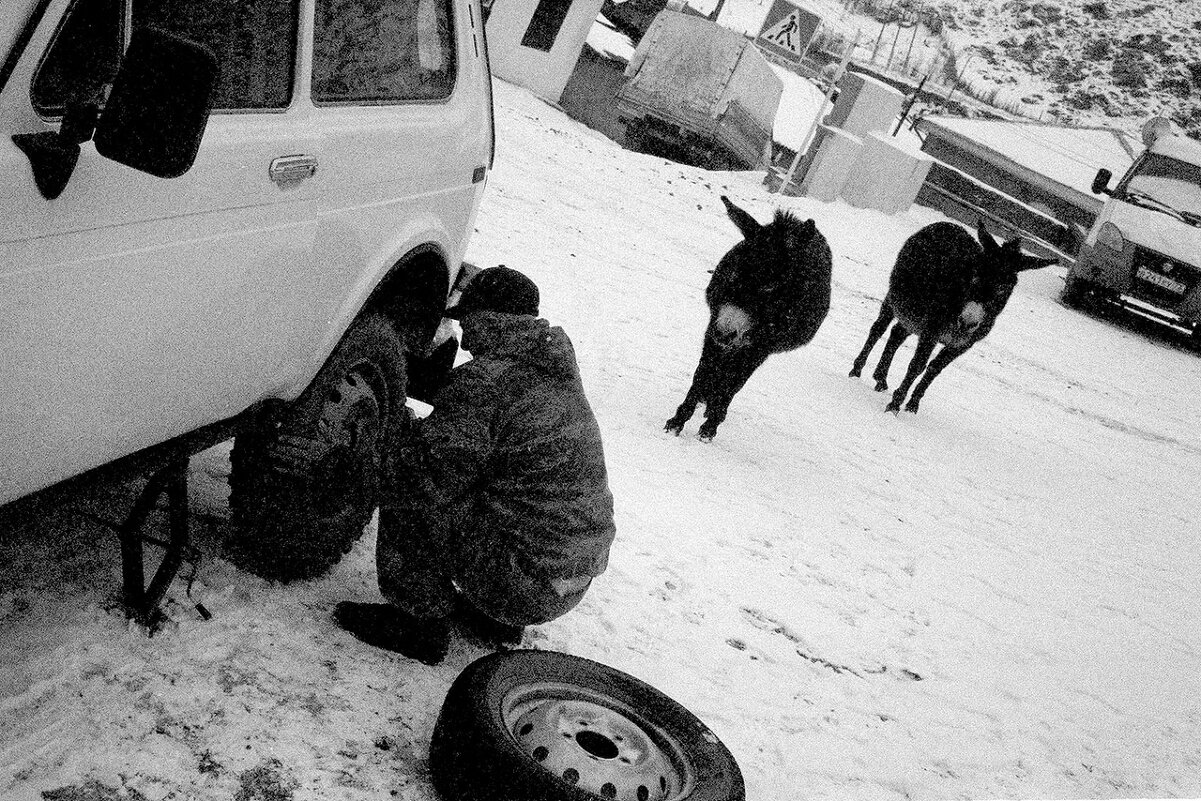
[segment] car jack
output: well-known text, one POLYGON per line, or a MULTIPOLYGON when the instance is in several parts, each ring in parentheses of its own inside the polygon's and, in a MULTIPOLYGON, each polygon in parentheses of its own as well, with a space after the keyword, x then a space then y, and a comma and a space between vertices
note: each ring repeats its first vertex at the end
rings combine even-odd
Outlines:
MULTIPOLYGON (((135 501, 126 521, 118 524, 93 515, 88 516, 117 533, 121 545, 122 567, 122 600, 128 617, 148 628, 152 636, 165 617, 158 607, 185 560, 198 567, 200 554, 190 543, 187 488, 189 459, 186 454, 174 457, 153 473, 135 501), (162 495, 166 495, 168 523, 166 540, 145 533, 147 521, 162 495), (155 544, 164 550, 164 554, 148 585, 145 580, 144 543, 155 544)), ((201 603, 195 603, 196 609, 207 620, 212 615, 201 603)))
POLYGON ((153 474, 135 502, 128 518, 117 530, 121 541, 124 603, 129 617, 152 628, 156 618, 160 616, 159 604, 186 557, 193 561, 198 557, 190 545, 187 486, 189 460, 185 455, 172 460, 153 474), (156 505, 159 497, 165 494, 167 499, 168 523, 168 539, 164 541, 146 536, 143 532, 147 518, 156 505), (165 553, 149 584, 145 585, 143 556, 144 540, 164 547, 165 553))

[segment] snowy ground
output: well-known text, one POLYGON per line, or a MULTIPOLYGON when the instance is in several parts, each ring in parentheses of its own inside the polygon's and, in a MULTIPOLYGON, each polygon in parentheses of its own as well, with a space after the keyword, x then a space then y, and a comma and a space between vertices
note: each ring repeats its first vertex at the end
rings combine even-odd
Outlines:
MULTIPOLYGON (((497 82, 499 152, 468 259, 524 269, 543 286, 543 313, 571 333, 604 434, 620 528, 609 568, 577 611, 527 633, 526 645, 594 658, 645 679, 687 705, 725 741, 743 767, 749 799, 1082 798, 1201 796, 1201 551, 1195 506, 1201 462, 1201 373, 1195 353, 1058 305, 1061 268, 1026 274, 994 332, 935 381, 918 416, 884 414, 885 397, 846 373, 878 308, 890 264, 905 236, 938 216, 921 208, 899 217, 764 193, 758 173, 709 173, 622 151, 521 90, 497 82), (836 254, 833 311, 810 347, 770 359, 740 394, 713 444, 663 434, 662 425, 682 397, 700 349, 707 271, 737 239, 718 199, 725 192, 764 222, 779 203, 817 221, 836 254)), ((374 599, 373 528, 329 577, 282 588, 236 571, 215 556, 204 561, 191 591, 214 615, 202 620, 177 582, 170 626, 151 639, 129 627, 111 602, 120 577, 115 537, 78 510, 116 514, 120 492, 99 490, 0 527, 0 799, 433 799, 425 762, 433 722, 449 683, 481 651, 459 641, 443 665, 432 668, 365 647, 329 622, 329 609, 342 598, 374 599)), ((192 498, 200 543, 211 547, 226 525, 227 447, 194 459, 192 498)))

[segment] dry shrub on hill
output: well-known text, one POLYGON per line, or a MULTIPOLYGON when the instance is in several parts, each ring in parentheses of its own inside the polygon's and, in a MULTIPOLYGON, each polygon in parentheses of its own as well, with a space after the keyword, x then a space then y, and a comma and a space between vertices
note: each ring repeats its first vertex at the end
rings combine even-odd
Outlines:
POLYGON ((965 0, 951 9, 945 2, 939 7, 945 26, 957 48, 972 47, 982 58, 970 77, 977 94, 984 95, 1015 83, 1023 87, 1022 102, 1028 106, 1035 100, 1063 122, 1112 126, 1134 132, 1150 115, 1165 114, 1191 134, 1201 137, 1201 35, 1201 2, 1122 0, 965 0))

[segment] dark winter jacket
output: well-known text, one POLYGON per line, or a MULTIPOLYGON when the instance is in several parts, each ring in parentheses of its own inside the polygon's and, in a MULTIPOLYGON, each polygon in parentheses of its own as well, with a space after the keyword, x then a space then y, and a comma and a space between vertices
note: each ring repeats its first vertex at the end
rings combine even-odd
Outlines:
POLYGON ((584 393, 572 345, 564 330, 535 317, 489 312, 470 314, 463 324, 463 348, 472 352, 472 360, 453 370, 445 387, 434 397, 433 410, 401 444, 392 483, 394 508, 423 512, 434 525, 481 547, 511 549, 523 573, 574 593, 605 570, 615 532, 613 509, 599 428, 584 393))

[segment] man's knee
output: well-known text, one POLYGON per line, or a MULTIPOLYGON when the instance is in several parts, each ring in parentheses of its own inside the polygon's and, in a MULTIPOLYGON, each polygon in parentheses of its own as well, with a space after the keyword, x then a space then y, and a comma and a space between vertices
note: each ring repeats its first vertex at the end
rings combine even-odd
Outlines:
POLYGON ((564 594, 557 592, 550 582, 536 580, 522 575, 510 576, 513 580, 507 584, 495 581, 496 575, 492 574, 487 582, 478 582, 464 576, 460 583, 460 588, 472 605, 491 618, 506 625, 525 626, 538 625, 549 622, 565 615, 581 602, 590 584, 564 594))

